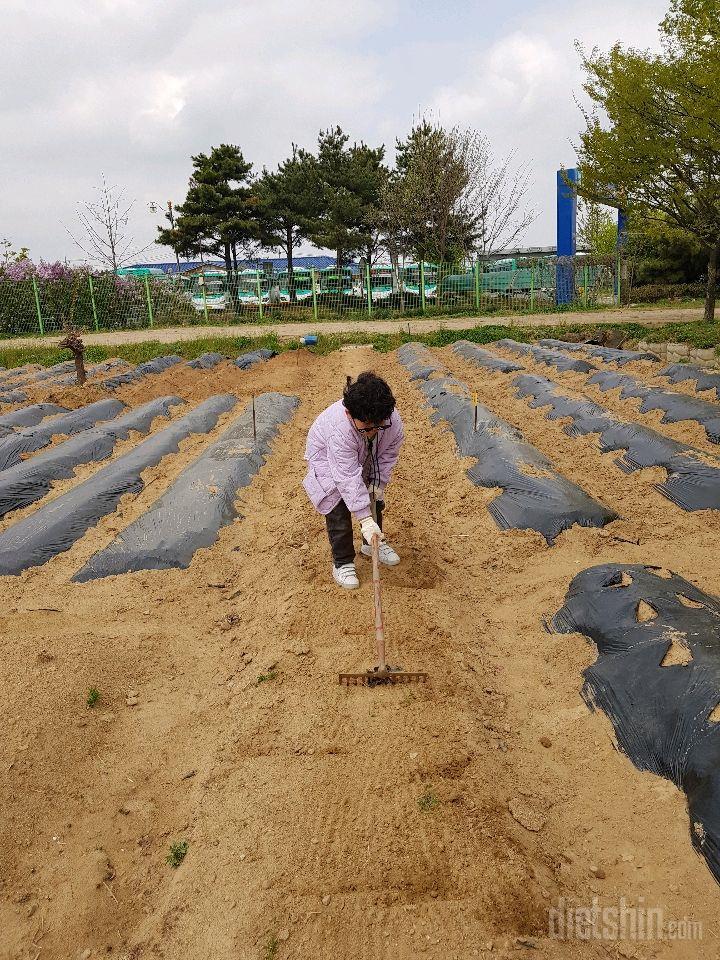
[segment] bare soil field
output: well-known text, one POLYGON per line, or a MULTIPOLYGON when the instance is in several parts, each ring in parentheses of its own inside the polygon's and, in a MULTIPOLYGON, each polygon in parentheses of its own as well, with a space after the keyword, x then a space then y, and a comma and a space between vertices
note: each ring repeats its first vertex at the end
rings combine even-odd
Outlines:
MULTIPOLYGON (((285 960, 460 960, 505 957, 711 960, 720 952, 719 887, 691 846, 685 797, 670 782, 637 770, 617 748, 606 716, 590 712, 580 697, 582 670, 595 660, 594 648, 582 635, 552 635, 543 626, 562 605, 570 582, 580 570, 604 562, 652 563, 675 571, 710 593, 720 594, 720 512, 685 513, 655 491, 659 468, 624 475, 590 437, 572 438, 514 394, 508 375, 480 370, 447 348, 432 353, 553 462, 556 468, 621 517, 602 529, 572 526, 551 547, 534 531, 499 530, 486 508, 495 493, 470 483, 450 432, 431 424, 422 394, 395 356, 357 347, 328 354, 286 353, 245 372, 226 362, 207 372, 179 365, 112 394, 132 406, 175 393, 191 403, 229 391, 242 401, 207 434, 193 435, 143 476, 144 486, 49 563, 0 580, 0 667, 5 709, 0 764, 0 960, 285 960), (333 584, 325 528, 302 489, 304 440, 313 418, 340 395, 346 377, 372 368, 392 385, 406 429, 406 441, 387 498, 385 531, 403 562, 383 572, 385 619, 392 660, 431 677, 422 687, 340 687, 337 672, 364 669, 374 661, 370 564, 358 557, 360 590, 347 592, 333 584), (238 497, 239 516, 183 570, 144 571, 77 584, 70 577, 153 504, 183 470, 232 423, 252 395, 272 390, 299 396, 301 402, 252 483, 238 497), (666 920, 701 924, 702 939, 584 939, 560 930, 556 912, 593 906, 661 909, 666 920), (166 861, 172 844, 187 844, 184 858, 176 867, 166 861)), ((660 426, 611 394, 584 391, 584 380, 527 361, 525 366, 616 411, 713 452, 700 428, 660 426)), ((97 472, 105 462, 80 466, 72 478, 57 481, 45 499, 0 519, 0 534, 97 472)), ((76 407, 107 395, 96 382, 83 387, 34 387, 29 399, 76 407)), ((115 446, 110 463, 137 445, 135 433, 115 446)), ((651 381, 651 365, 634 365, 631 375, 651 381)))

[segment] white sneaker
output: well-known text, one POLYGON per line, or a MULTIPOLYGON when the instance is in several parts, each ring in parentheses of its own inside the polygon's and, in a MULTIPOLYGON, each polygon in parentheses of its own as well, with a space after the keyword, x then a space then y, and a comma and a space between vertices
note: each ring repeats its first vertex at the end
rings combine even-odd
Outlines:
MULTIPOLYGON (((385 565, 392 566, 399 564, 400 558, 393 548, 385 541, 381 541, 379 545, 379 561, 385 565)), ((364 543, 361 547, 361 552, 364 556, 372 558, 372 547, 364 543)))
POLYGON ((347 563, 338 568, 333 565, 333 578, 337 584, 346 589, 356 589, 360 585, 357 576, 354 563, 347 563))

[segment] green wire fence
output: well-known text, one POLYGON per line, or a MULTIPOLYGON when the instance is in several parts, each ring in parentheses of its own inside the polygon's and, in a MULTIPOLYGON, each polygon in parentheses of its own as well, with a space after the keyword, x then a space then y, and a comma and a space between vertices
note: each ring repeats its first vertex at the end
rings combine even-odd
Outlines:
POLYGON ((86 270, 66 270, 61 277, 44 277, 38 273, 19 280, 0 274, 0 337, 55 334, 68 323, 87 331, 134 329, 196 324, 267 323, 398 317, 462 314, 506 314, 557 311, 556 281, 561 275, 565 286, 562 309, 588 309, 620 303, 622 264, 614 258, 547 258, 528 260, 480 260, 451 263, 362 264, 321 270, 301 269, 271 273, 258 269, 228 273, 216 268, 179 275, 116 276, 112 273, 93 273, 86 270))

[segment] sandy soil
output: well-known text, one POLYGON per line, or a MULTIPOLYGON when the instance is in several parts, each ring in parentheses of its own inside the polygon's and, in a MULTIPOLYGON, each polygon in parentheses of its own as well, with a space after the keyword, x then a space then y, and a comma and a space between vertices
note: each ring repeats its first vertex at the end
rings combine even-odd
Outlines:
MULTIPOLYGON (((256 337, 273 333, 282 338, 293 338, 319 332, 328 334, 346 332, 387 333, 406 331, 408 327, 408 320, 379 320, 373 321, 350 320, 342 321, 299 322, 280 324, 251 324, 182 326, 161 328, 83 334, 83 340, 88 345, 98 344, 111 345, 145 342, 149 339, 165 343, 212 337, 256 337)), ((499 324, 522 326, 541 326, 553 324, 640 322, 651 326, 674 322, 685 322, 702 318, 703 310, 695 307, 663 308, 622 308, 610 311, 594 312, 551 313, 531 316, 505 315, 474 317, 450 317, 414 318, 410 320, 412 332, 418 333, 441 329, 468 329, 472 327, 499 324)), ((0 340, 0 348, 7 349, 37 346, 44 342, 36 337, 0 340)))
MULTIPOLYGON (((690 380, 673 383, 666 377, 659 376, 660 371, 664 370, 671 364, 662 362, 642 361, 634 361, 621 367, 616 364, 603 364, 597 363, 597 367, 613 370, 630 376, 650 386, 654 386, 684 394, 713 403, 719 402, 714 390, 696 391, 696 381, 690 380)), ((596 362, 596 358, 588 357, 591 362, 596 362)), ((717 372, 713 370, 707 372, 717 372)))
MULTIPOLYGON (((604 391, 594 384, 588 383, 592 373, 588 374, 571 371, 560 372, 556 368, 536 361, 528 354, 520 358, 494 344, 490 348, 493 352, 523 365, 526 371, 556 382, 562 389, 571 391, 597 403, 622 418, 640 423, 681 442, 689 444, 714 456, 720 456, 720 446, 710 440, 704 427, 696 421, 684 420, 677 423, 663 423, 664 411, 655 409, 641 414, 640 409, 642 402, 640 398, 621 398, 622 387, 604 391)), ((630 377, 647 386, 657 386, 669 392, 684 393, 714 403, 712 396, 699 394, 689 389, 687 384, 672 384, 667 379, 658 377, 660 367, 652 361, 636 361, 618 369, 615 364, 597 364, 599 369, 615 370, 630 377)))
MULTIPOLYGON (((499 531, 484 508, 492 495, 467 481, 450 434, 430 426, 420 393, 394 357, 353 349, 324 357, 285 355, 244 374, 227 364, 213 373, 177 368, 116 393, 132 405, 172 391, 193 400, 230 388, 242 398, 269 388, 298 393, 303 401, 257 478, 240 498, 241 519, 223 530, 215 546, 199 552, 188 571, 146 572, 75 586, 71 574, 146 508, 234 415, 145 474, 146 488, 102 521, 67 553, 18 578, 0 579, 0 615, 5 725, 0 754, 0 959, 95 958, 214 960, 415 960, 419 957, 714 958, 718 956, 718 888, 690 845, 684 797, 667 782, 637 771, 614 747, 608 721, 589 712, 580 699, 581 671, 594 657, 584 637, 548 635, 542 622, 559 608, 573 574, 590 565, 613 560, 665 564, 712 592, 720 592, 717 515, 684 513, 652 490, 653 470, 626 477, 586 438, 577 441, 512 395, 506 375, 483 373, 445 349, 436 354, 567 474, 624 517, 604 530, 573 528, 551 549, 533 532, 499 531), (395 661, 431 674, 427 687, 341 688, 335 674, 372 663, 372 616, 369 568, 358 560, 362 589, 347 594, 332 584, 325 531, 300 486, 305 435, 312 418, 339 395, 346 376, 371 367, 388 378, 396 393, 408 436, 388 498, 386 530, 404 562, 383 573, 387 628, 395 661), (551 939, 547 911, 560 900, 590 908, 595 896, 602 906, 660 906, 667 920, 691 919, 704 924, 702 941, 623 942, 551 939), (187 857, 176 870, 164 863, 171 843, 188 841, 187 857), (85 705, 91 686, 101 693, 93 710, 85 705)), ((52 490, 53 497, 98 468, 91 465, 52 490)))

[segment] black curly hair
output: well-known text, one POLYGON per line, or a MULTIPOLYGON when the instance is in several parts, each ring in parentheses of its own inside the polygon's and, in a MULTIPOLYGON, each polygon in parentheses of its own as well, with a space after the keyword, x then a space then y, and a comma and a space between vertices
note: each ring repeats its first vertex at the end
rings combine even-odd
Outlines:
POLYGON ((370 371, 360 374, 354 382, 348 376, 348 381, 343 393, 343 404, 352 417, 367 424, 381 424, 389 419, 395 408, 395 399, 388 384, 374 373, 370 371))

